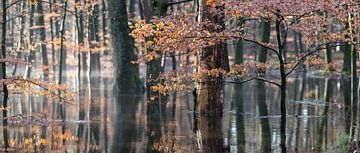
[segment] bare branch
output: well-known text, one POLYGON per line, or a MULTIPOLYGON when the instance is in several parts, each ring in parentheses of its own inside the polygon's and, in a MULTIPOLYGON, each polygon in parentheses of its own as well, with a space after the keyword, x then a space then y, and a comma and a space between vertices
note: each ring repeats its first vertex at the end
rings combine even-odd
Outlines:
POLYGON ((278 87, 280 87, 280 84, 276 82, 268 80, 264 78, 258 77, 254 77, 246 80, 240 81, 223 81, 226 83, 241 84, 243 84, 249 82, 253 80, 264 81, 266 83, 268 83, 274 85, 278 87))
MULTIPOLYGON (((329 47, 331 48, 341 46, 348 45, 344 43, 340 44, 331 46, 318 48, 309 52, 308 52, 299 59, 293 67, 292 67, 288 73, 286 73, 286 76, 290 75, 300 64, 302 62, 308 57, 317 52, 321 50, 326 49, 329 47)), ((349 45, 356 45, 359 43, 352 43, 349 45)), ((322 46, 326 44, 324 44, 319 45, 322 46)), ((332 42, 335 43, 337 42, 332 42)))
POLYGON ((259 46, 263 47, 272 51, 273 52, 277 55, 279 55, 278 51, 274 49, 259 42, 254 40, 243 38, 239 38, 245 41, 253 43, 259 46))

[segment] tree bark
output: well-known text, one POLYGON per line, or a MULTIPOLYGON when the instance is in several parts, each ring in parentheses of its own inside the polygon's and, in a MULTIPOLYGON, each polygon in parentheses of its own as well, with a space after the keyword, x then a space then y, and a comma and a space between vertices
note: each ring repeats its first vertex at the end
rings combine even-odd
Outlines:
POLYGON ((128 24, 128 19, 126 9, 126 0, 107 0, 107 5, 109 9, 109 20, 110 18, 109 24, 111 33, 111 37, 113 54, 113 58, 116 69, 115 74, 115 90, 120 91, 117 93, 124 93, 131 94, 138 93, 142 90, 142 86, 139 78, 138 65, 132 64, 130 62, 137 59, 133 51, 133 43, 129 35, 130 31, 128 24))
MULTIPOLYGON (((197 90, 197 94, 196 111, 202 114, 221 114, 222 112, 221 92, 222 88, 222 81, 223 79, 221 75, 219 76, 206 76, 198 85, 197 90)), ((204 70, 209 70, 218 69, 222 68, 222 51, 223 47, 220 43, 213 46, 208 47, 204 49, 200 52, 200 61, 198 67, 199 72, 202 72, 204 70)), ((205 2, 204 0, 200 0, 199 5, 199 22, 206 21, 204 20, 209 20, 217 24, 222 25, 224 24, 224 14, 213 14, 209 13, 210 6, 206 6, 205 2)), ((223 7, 222 5, 217 9, 222 9, 223 7)), ((223 28, 218 30, 224 30, 224 25, 223 28)), ((207 29, 211 31, 215 29, 207 29)))

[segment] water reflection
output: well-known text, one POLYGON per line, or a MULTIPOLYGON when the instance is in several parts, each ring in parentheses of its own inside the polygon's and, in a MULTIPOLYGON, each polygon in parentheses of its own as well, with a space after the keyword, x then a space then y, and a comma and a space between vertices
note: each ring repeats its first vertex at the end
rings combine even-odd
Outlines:
POLYGON ((136 118, 136 113, 138 105, 139 104, 142 97, 136 96, 130 96, 116 95, 115 98, 116 111, 115 116, 113 120, 113 134, 112 138, 113 138, 111 146, 111 151, 114 152, 120 151, 131 153, 136 152, 136 150, 137 136, 140 135, 140 131, 142 131, 142 129, 138 129, 137 121, 135 120, 136 118))
MULTIPOLYGON (((81 78, 78 87, 78 105, 60 105, 52 100, 41 97, 34 97, 19 95, 11 97, 10 125, 0 127, 2 140, 0 143, 2 152, 6 149, 10 151, 31 152, 132 152, 136 153, 159 152, 236 152, 243 153, 272 152, 280 152, 280 92, 277 88, 261 82, 253 82, 241 85, 230 84, 223 87, 224 91, 222 95, 224 112, 221 116, 209 116, 193 113, 194 99, 190 93, 178 93, 170 95, 164 101, 147 101, 144 95, 124 95, 113 93, 111 77, 104 76, 99 78, 81 78)), ((359 117, 352 119, 351 88, 351 80, 343 78, 318 78, 303 74, 299 74, 288 81, 287 117, 286 144, 289 152, 333 152, 339 144, 338 138, 358 131, 351 131, 351 121, 355 122, 359 117)), ((68 80, 77 80, 70 77, 68 80)))
POLYGON ((266 153, 267 152, 271 152, 271 137, 269 119, 266 117, 270 114, 268 114, 268 109, 266 95, 265 82, 261 81, 257 81, 256 83, 256 87, 254 92, 256 93, 257 103, 257 108, 259 113, 260 119, 261 138, 260 147, 260 152, 266 153))
POLYGON ((238 140, 234 143, 237 143, 237 147, 236 148, 237 152, 241 153, 245 153, 246 136, 245 131, 245 119, 244 102, 243 91, 244 93, 243 86, 244 85, 234 85, 233 94, 233 101, 235 102, 236 108, 236 127, 234 128, 237 132, 236 133, 236 140, 238 140))

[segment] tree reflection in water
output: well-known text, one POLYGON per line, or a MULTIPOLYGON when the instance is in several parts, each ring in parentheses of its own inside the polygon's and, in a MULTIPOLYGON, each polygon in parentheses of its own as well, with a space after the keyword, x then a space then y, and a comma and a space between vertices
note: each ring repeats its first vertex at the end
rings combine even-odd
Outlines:
MULTIPOLYGON (((262 152, 280 152, 279 116, 280 112, 279 108, 280 92, 277 88, 258 82, 240 85, 225 85, 223 93, 232 93, 223 95, 224 105, 223 115, 219 116, 200 115, 193 112, 193 99, 192 94, 178 93, 168 96, 164 102, 147 102, 143 95, 123 95, 112 92, 112 80, 109 76, 99 78, 82 78, 78 90, 78 105, 70 105, 64 104, 64 113, 62 117, 58 104, 52 100, 44 97, 13 96, 11 101, 17 101, 12 103, 9 124, 1 126, 1 135, 3 139, 0 143, 2 150, 32 152, 36 151, 53 152, 133 152, 141 153, 156 152, 235 152, 243 153, 262 152)), ((351 110, 351 89, 345 88, 352 84, 346 79, 329 79, 315 78, 300 74, 294 81, 289 81, 288 96, 286 142, 288 151, 299 152, 325 152, 333 150, 339 136, 350 135, 351 127, 351 110)))

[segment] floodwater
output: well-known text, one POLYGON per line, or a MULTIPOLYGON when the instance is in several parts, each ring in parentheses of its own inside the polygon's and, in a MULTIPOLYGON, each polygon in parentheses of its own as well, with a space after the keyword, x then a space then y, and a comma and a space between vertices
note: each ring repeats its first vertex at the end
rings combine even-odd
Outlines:
MULTIPOLYGON (((109 75, 95 78, 82 77, 79 83, 76 78, 67 77, 66 83, 78 91, 77 103, 73 105, 67 105, 63 112, 58 111, 61 105, 49 99, 24 95, 20 96, 11 96, 10 102, 11 106, 10 113, 12 117, 9 126, 0 126, 1 150, 4 150, 5 140, 9 145, 8 150, 15 152, 103 152, 136 153, 159 152, 237 152, 241 153, 280 152, 280 91, 277 87, 261 82, 253 82, 241 85, 228 84, 224 85, 223 98, 223 117, 194 117, 192 94, 180 93, 169 95, 165 102, 155 103, 147 103, 142 95, 136 96, 114 95, 112 91, 112 80, 109 75)), ((351 94, 350 85, 350 79, 330 78, 317 77, 309 75, 298 74, 289 79, 287 91, 287 115, 286 144, 288 152, 342 152, 350 132, 351 114, 349 99, 351 94)))

